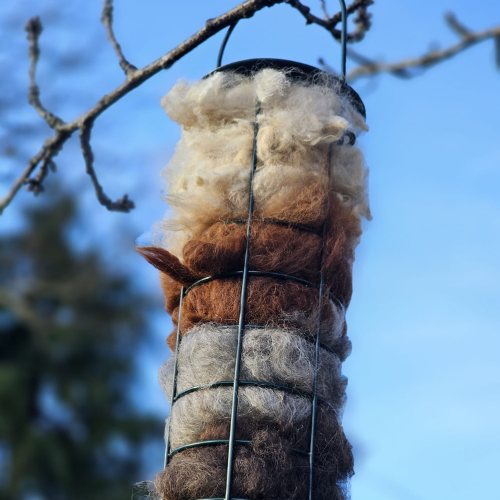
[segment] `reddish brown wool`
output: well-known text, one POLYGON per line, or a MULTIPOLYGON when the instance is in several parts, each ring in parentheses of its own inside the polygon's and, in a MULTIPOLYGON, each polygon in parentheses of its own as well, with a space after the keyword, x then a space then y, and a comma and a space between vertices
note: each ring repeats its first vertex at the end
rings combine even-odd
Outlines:
MULTIPOLYGON (((137 251, 143 255, 148 261, 163 273, 182 285, 188 286, 200 278, 242 269, 246 244, 246 223, 218 222, 187 242, 183 250, 184 265, 176 256, 161 248, 153 247, 137 247, 137 251)), ((272 222, 263 222, 256 218, 251 229, 249 267, 254 270, 281 272, 318 283, 321 252, 321 235, 290 227, 286 227, 272 222)), ((352 262, 354 258, 354 248, 361 234, 358 218, 347 212, 336 197, 332 197, 326 219, 326 236, 323 267, 327 284, 337 289, 343 302, 350 300, 350 290, 343 290, 346 286, 350 288, 352 262)), ((291 222, 287 218, 283 222, 291 222)))
MULTIPOLYGON (((279 280, 267 277, 251 277, 248 282, 245 324, 262 325, 300 329, 310 333, 315 327, 316 322, 310 320, 315 318, 318 306, 318 290, 289 280, 279 280)), ((206 283, 194 288, 184 297, 180 327, 182 335, 199 322, 215 322, 228 325, 234 325, 238 323, 240 304, 241 279, 237 277, 220 279, 206 283)), ((331 308, 326 300, 323 307, 322 320, 326 325, 331 322, 331 308)), ((177 321, 178 306, 172 312, 172 321, 176 327, 177 321)), ((171 346, 175 341, 175 327, 167 342, 171 346)))
MULTIPOLYGON (((219 222, 186 244, 183 251, 185 264, 164 249, 153 247, 138 247, 137 251, 162 272, 161 280, 166 300, 166 309, 176 322, 181 285, 187 286, 204 277, 242 269, 246 241, 245 224, 219 222)), ((316 234, 272 223, 255 221, 251 232, 250 269, 285 273, 317 283, 322 239, 316 234)), ((283 319, 292 312, 307 313, 310 318, 317 309, 317 290, 291 281, 275 280, 270 278, 252 277, 250 281, 246 322, 253 324, 283 325, 304 328, 304 324, 283 319)), ((332 196, 328 213, 323 266, 327 290, 347 307, 352 294, 352 263, 354 259, 354 247, 360 237, 359 219, 346 212, 337 198, 332 196)), ((239 313, 240 278, 213 281, 199 286, 189 292, 185 299, 181 329, 183 333, 199 321, 236 324, 239 313)), ((323 320, 328 321, 330 314, 326 311, 323 320)), ((169 347, 173 348, 172 341, 169 337, 169 347)))

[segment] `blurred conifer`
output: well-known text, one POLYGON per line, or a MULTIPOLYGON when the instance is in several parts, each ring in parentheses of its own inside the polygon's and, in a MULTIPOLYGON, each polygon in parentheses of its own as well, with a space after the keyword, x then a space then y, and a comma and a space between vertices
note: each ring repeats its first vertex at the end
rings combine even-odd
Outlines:
POLYGON ((27 229, 21 234, 0 240, 0 500, 121 500, 130 498, 133 482, 140 478, 145 447, 162 437, 161 422, 137 410, 129 399, 130 386, 135 370, 136 351, 145 329, 144 315, 146 299, 135 291, 130 277, 112 272, 98 259, 97 253, 76 251, 68 239, 68 230, 75 218, 75 207, 71 198, 61 197, 56 203, 27 212, 27 229))

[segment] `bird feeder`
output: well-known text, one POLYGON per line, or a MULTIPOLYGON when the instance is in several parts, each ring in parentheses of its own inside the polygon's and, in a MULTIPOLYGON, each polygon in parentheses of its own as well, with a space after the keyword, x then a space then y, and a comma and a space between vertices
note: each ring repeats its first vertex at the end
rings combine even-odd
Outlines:
POLYGON ((175 326, 167 341, 174 354, 160 371, 160 383, 172 406, 165 433, 166 445, 165 466, 154 482, 158 497, 167 500, 219 499, 278 500, 309 500, 343 499, 353 468, 352 452, 341 425, 346 383, 340 367, 350 351, 345 315, 352 293, 352 268, 355 248, 359 240, 361 217, 370 218, 365 185, 366 169, 355 139, 365 129, 365 107, 356 92, 345 82, 345 10, 343 18, 343 73, 339 78, 302 63, 273 59, 253 59, 222 66, 192 85, 180 81, 161 101, 168 115, 182 126, 182 137, 171 161, 164 171, 168 217, 160 223, 157 245, 138 249, 160 272, 167 307, 175 326))

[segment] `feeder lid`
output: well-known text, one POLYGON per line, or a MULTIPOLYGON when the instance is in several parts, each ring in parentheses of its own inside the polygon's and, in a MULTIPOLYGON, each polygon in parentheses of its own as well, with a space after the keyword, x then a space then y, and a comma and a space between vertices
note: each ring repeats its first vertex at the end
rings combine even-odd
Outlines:
POLYGON ((366 118, 366 109, 361 99, 355 90, 344 81, 333 75, 317 68, 306 64, 288 60, 278 59, 262 58, 260 59, 250 59, 231 63, 217 68, 204 77, 204 79, 218 72, 234 72, 246 76, 250 76, 254 73, 265 68, 270 68, 278 70, 287 70, 287 75, 294 80, 299 81, 311 81, 311 76, 318 75, 326 75, 331 79, 339 83, 343 93, 347 94, 351 102, 355 108, 362 116, 366 118))

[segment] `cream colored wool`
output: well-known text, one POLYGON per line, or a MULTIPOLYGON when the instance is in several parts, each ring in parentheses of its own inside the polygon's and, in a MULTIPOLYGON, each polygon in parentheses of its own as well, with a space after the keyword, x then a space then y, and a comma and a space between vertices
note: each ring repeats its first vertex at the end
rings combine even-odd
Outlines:
MULTIPOLYGON (((243 386, 239 388, 237 423, 244 428, 245 424, 255 423, 266 424, 278 427, 282 433, 292 433, 304 428, 310 422, 311 414, 311 398, 292 394, 287 392, 258 387, 243 386)), ((233 387, 217 387, 204 389, 185 395, 176 401, 171 410, 170 446, 172 450, 186 444, 198 441, 207 426, 213 424, 230 421, 232 404, 233 387)), ((318 404, 318 416, 319 420, 340 418, 343 408, 336 410, 322 402, 318 404)), ((165 439, 169 425, 167 420, 165 431, 165 439)))
MULTIPOLYGON (((312 393, 315 367, 315 344, 288 330, 266 328, 245 330, 243 337, 240 379, 273 383, 312 393)), ((191 387, 202 385, 210 385, 220 381, 233 380, 237 342, 237 328, 218 328, 214 325, 203 325, 192 329, 190 334, 181 341, 178 356, 177 391, 181 392, 191 387)), ((343 405, 346 380, 341 374, 341 364, 338 356, 321 348, 318 375, 318 395, 336 407, 343 405)), ((159 371, 159 382, 167 397, 171 396, 174 359, 170 358, 159 371)))
MULTIPOLYGON (((161 174, 166 182, 166 200, 171 210, 171 217, 161 225, 162 232, 177 231, 176 239, 168 236, 168 248, 179 256, 179 248, 192 234, 201 231, 216 221, 242 216, 247 212, 249 180, 253 142, 256 98, 261 101, 261 111, 257 118, 259 129, 257 140, 258 163, 254 183, 255 207, 265 213, 267 205, 284 190, 293 198, 306 186, 319 181, 328 184, 349 210, 361 216, 370 217, 365 187, 366 171, 362 154, 356 146, 333 146, 330 164, 326 164, 329 148, 349 130, 356 134, 367 129, 363 119, 346 97, 337 95, 338 87, 330 77, 316 78, 310 82, 291 81, 285 71, 264 69, 249 77, 228 73, 217 73, 192 85, 180 81, 162 100, 162 104, 170 117, 183 127, 182 138, 171 161, 161 174)), ((164 238, 161 246, 167 246, 164 238)))

